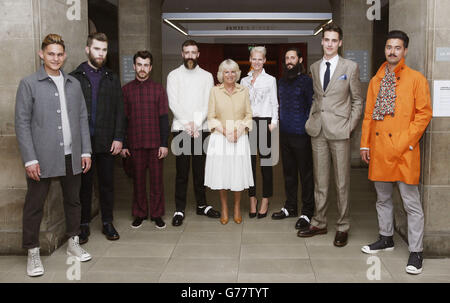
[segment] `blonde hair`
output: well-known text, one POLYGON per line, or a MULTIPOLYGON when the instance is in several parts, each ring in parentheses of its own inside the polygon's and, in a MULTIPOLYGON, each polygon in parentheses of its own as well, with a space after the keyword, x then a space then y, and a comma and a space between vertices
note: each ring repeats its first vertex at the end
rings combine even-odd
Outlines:
POLYGON ((42 50, 44 50, 48 45, 55 44, 61 45, 65 52, 65 46, 64 41, 63 41, 61 36, 57 34, 48 34, 44 39, 42 42, 41 47, 42 50))
POLYGON ((240 79, 241 71, 239 68, 239 66, 234 60, 230 59, 227 59, 223 61, 219 66, 217 74, 217 78, 220 83, 223 83, 223 72, 226 70, 231 70, 236 72, 236 78, 235 82, 236 82, 240 79))
POLYGON ((264 58, 266 57, 266 52, 267 54, 266 48, 263 46, 256 46, 252 48, 251 47, 250 54, 250 58, 253 54, 253 53, 257 52, 262 53, 264 58))

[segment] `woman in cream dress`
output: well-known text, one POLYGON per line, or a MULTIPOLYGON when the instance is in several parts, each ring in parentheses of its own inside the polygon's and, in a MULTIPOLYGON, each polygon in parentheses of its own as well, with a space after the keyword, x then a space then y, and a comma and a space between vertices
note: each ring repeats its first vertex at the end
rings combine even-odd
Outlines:
POLYGON ((205 185, 214 190, 220 190, 220 195, 222 210, 220 220, 222 224, 228 224, 227 190, 234 192, 234 221, 239 224, 242 220, 240 209, 241 191, 254 185, 253 180, 250 152, 250 147, 247 134, 252 127, 252 114, 248 89, 237 83, 240 76, 239 66, 235 61, 228 59, 220 64, 217 77, 221 85, 212 88, 208 108, 208 125, 212 133, 209 140, 205 169, 205 185))

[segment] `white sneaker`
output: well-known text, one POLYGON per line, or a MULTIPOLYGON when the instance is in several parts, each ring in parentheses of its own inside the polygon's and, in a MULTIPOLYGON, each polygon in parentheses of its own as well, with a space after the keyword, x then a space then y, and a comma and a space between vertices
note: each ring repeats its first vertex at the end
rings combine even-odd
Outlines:
POLYGON ((79 238, 78 236, 74 236, 70 238, 69 239, 67 249, 67 254, 71 256, 75 256, 79 261, 83 262, 88 261, 92 259, 92 256, 82 248, 79 244, 79 238))
POLYGON ((41 261, 39 247, 35 247, 37 248, 30 249, 28 250, 27 271, 28 276, 33 277, 35 277, 40 276, 44 274, 44 268, 41 261))

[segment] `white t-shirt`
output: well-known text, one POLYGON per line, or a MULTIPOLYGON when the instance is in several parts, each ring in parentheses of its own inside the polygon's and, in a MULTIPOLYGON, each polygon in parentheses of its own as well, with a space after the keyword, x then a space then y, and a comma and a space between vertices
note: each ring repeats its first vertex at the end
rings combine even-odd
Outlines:
POLYGON ((60 103, 61 115, 62 125, 57 126, 59 130, 62 130, 63 136, 65 155, 71 154, 72 152, 71 145, 72 141, 69 121, 66 101, 64 85, 64 78, 61 71, 59 76, 48 76, 53 80, 57 87, 60 103))

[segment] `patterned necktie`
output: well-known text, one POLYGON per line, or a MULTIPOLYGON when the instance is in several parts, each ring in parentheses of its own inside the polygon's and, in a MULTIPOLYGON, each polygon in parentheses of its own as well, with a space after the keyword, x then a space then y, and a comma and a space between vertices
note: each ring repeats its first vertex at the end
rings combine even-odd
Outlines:
POLYGON ((324 77, 323 85, 323 89, 324 91, 326 90, 328 85, 330 81, 330 67, 331 63, 330 62, 326 62, 327 67, 324 77))

